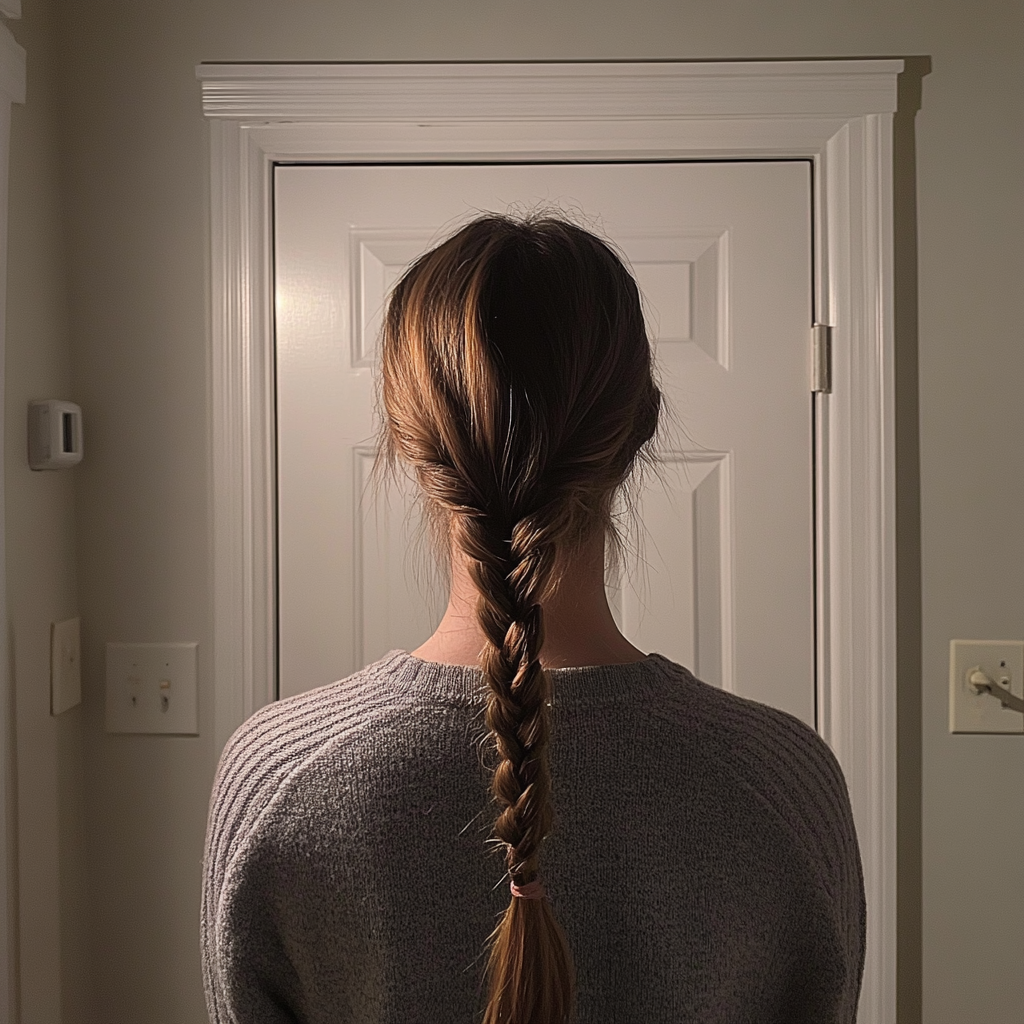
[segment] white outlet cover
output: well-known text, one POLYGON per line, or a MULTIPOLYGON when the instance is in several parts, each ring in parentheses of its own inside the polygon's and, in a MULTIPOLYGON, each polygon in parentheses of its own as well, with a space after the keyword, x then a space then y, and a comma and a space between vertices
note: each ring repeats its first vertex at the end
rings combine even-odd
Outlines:
POLYGON ((1004 707, 997 698, 985 692, 976 694, 967 680, 973 668, 979 668, 993 681, 1009 676, 1009 692, 1019 697, 1024 697, 1024 641, 996 641, 952 640, 950 646, 949 729, 951 733, 979 733, 1024 734, 1024 714, 1004 707))
POLYGON ((57 623, 51 623, 51 715, 55 716, 60 714, 81 702, 80 639, 80 619, 77 617, 57 623))
POLYGON ((187 735, 198 735, 197 690, 197 642, 131 644, 108 642, 106 646, 106 731, 112 733, 157 733, 187 735))

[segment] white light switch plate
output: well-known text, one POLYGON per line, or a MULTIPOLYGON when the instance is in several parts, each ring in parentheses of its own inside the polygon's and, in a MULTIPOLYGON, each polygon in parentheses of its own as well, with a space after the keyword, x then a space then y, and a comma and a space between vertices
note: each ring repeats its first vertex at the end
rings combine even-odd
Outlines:
POLYGON ((51 715, 58 715, 81 702, 80 641, 80 619, 76 617, 57 623, 51 623, 51 715))
POLYGON ((129 644, 108 642, 106 646, 106 731, 113 733, 151 733, 198 734, 196 662, 197 658, 197 642, 157 644, 129 644))
POLYGON ((1024 734, 1024 714, 1004 707, 997 698, 984 692, 976 694, 968 682, 968 677, 973 668, 980 668, 992 681, 1008 680, 1008 692, 1024 698, 1024 641, 990 641, 952 640, 950 648, 949 728, 951 733, 1001 733, 1024 734))

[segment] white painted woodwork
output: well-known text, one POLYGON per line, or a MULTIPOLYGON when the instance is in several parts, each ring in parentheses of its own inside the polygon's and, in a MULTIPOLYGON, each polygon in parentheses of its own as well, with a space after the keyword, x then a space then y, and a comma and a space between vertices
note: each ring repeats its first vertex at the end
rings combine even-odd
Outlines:
MULTIPOLYGON (((11 715, 12 706, 8 632, 6 627, 0 636, 0 1020, 14 1020, 17 1012, 17 947, 16 830, 12 831, 11 807, 13 798, 10 788, 15 747, 13 742, 15 724, 11 715)), ((26 68, 26 53, 4 25, 0 23, 0 450, 3 450, 3 427, 7 263, 8 183, 10 149, 11 104, 25 102, 26 68)), ((6 581, 5 520, 4 482, 0 478, 0 580, 6 581)), ((7 624, 6 585, 0 591, 0 622, 7 624)), ((5 11, 11 16, 20 15, 20 4, 5 11)))
POLYGON ((892 245, 892 119, 901 60, 786 61, 539 64, 200 65, 197 70, 210 129, 214 606, 215 740, 219 747, 247 715, 274 696, 272 401, 271 179, 276 162, 547 160, 808 158, 813 164, 815 320, 833 325, 833 393, 815 397, 818 730, 834 749, 849 785, 864 863, 868 913, 867 961, 859 1015, 860 1024, 890 1024, 895 1019, 896 745, 892 245))
POLYGON ((808 363, 811 314, 811 190, 807 161, 737 163, 344 167, 296 166, 277 168, 275 195, 279 682, 282 697, 342 678, 395 647, 414 649, 431 634, 447 596, 429 581, 427 549, 416 559, 409 549, 419 521, 406 493, 374 495, 368 478, 375 434, 373 361, 387 292, 410 260, 479 211, 554 207, 601 229, 625 254, 643 293, 666 405, 658 471, 647 478, 638 498, 639 551, 613 589, 613 607, 629 640, 687 665, 708 682, 790 711, 814 727, 811 400, 808 363))

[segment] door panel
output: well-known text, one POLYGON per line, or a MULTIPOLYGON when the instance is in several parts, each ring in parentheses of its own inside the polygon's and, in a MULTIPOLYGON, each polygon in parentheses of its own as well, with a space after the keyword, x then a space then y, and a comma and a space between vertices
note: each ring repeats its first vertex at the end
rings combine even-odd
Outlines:
POLYGON ((788 710, 814 725, 811 434, 808 346, 811 319, 810 178, 806 162, 445 166, 288 166, 275 172, 280 694, 285 696, 341 678, 396 646, 412 650, 430 634, 446 603, 420 533, 408 486, 379 494, 370 480, 375 430, 373 368, 386 293, 410 261, 478 212, 558 208, 613 241, 626 256, 641 288, 666 405, 656 470, 644 479, 637 498, 639 537, 620 577, 608 580, 611 605, 626 636, 642 650, 659 650, 709 682, 788 710))

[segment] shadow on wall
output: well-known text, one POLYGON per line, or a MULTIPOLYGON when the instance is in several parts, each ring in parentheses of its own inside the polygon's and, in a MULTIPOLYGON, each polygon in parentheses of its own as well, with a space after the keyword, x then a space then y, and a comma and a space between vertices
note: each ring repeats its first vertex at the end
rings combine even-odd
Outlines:
POLYGON ((930 56, 904 57, 905 69, 898 77, 898 106, 894 118, 893 145, 896 493, 897 777, 897 1018, 900 1024, 921 1024, 923 1010, 922 973, 922 613, 919 429, 917 212, 915 118, 921 106, 923 78, 931 72, 930 56))

